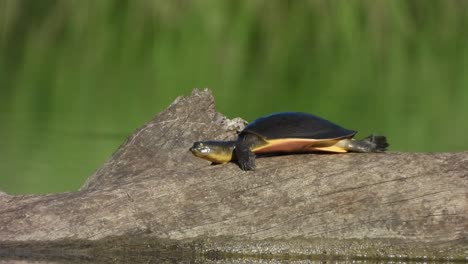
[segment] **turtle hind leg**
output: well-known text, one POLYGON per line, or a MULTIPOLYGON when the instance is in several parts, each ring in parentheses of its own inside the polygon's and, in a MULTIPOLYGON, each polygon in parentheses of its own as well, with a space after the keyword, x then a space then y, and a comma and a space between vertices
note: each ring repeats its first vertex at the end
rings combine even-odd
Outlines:
POLYGON ((235 158, 240 168, 245 171, 251 171, 255 170, 256 166, 255 160, 257 156, 252 152, 252 148, 258 144, 261 140, 258 136, 251 134, 240 134, 234 152, 235 158))
POLYGON ((368 152, 385 152, 389 144, 388 144, 385 136, 371 135, 361 140, 349 139, 345 139, 340 141, 337 145, 339 145, 348 151, 365 153, 368 152))

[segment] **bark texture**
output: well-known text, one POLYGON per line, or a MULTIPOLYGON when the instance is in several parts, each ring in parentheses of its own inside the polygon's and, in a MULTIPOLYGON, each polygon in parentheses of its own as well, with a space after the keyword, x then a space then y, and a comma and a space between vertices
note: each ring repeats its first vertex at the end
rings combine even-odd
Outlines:
POLYGON ((206 161, 192 156, 188 149, 196 140, 233 140, 246 123, 240 119, 229 120, 215 111, 214 100, 209 90, 194 90, 191 96, 178 98, 164 111, 132 135, 97 172, 91 176, 79 191, 59 194, 11 196, 0 192, 0 243, 40 241, 83 240, 88 241, 117 236, 141 236, 179 241, 203 240, 205 250, 209 249, 250 254, 254 252, 297 251, 301 254, 316 253, 312 248, 327 252, 338 252, 340 247, 348 249, 340 252, 346 255, 353 245, 359 245, 369 251, 354 251, 350 254, 367 254, 372 251, 376 256, 398 254, 391 249, 408 250, 407 254, 422 254, 461 258, 468 256, 468 152, 454 153, 433 153, 337 154, 321 155, 315 154, 289 155, 258 158, 256 172, 243 172, 234 163, 212 166, 206 161))

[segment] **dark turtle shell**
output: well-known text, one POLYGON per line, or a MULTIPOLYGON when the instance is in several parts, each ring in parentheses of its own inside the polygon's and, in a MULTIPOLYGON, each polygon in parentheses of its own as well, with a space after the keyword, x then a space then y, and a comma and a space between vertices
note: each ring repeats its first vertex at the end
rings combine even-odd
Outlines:
POLYGON ((269 139, 298 138, 305 139, 325 139, 344 138, 351 137, 357 133, 356 131, 346 129, 335 124, 327 120, 310 114, 298 112, 282 112, 259 118, 255 120, 247 126, 245 128, 241 133, 252 133, 264 138, 269 139))

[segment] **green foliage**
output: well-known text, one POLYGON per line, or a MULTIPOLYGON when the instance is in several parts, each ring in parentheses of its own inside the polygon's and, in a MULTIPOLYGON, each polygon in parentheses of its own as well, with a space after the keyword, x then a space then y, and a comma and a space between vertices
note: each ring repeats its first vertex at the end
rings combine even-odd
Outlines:
POLYGON ((161 1, 155 0, 44 0, 38 1, 16 0, 0 0, 0 172, 0 189, 14 193, 76 190, 93 171, 100 166, 129 134, 167 106, 176 96, 189 93, 193 87, 210 87, 214 91, 218 110, 232 117, 240 116, 248 120, 271 112, 288 111, 304 111, 317 114, 349 128, 360 131, 359 137, 375 132, 387 135, 393 151, 459 151, 468 149, 468 123, 465 116, 468 111, 468 75, 464 72, 468 66, 468 2, 456 0, 405 1, 401 0, 290 0, 225 0, 161 1))

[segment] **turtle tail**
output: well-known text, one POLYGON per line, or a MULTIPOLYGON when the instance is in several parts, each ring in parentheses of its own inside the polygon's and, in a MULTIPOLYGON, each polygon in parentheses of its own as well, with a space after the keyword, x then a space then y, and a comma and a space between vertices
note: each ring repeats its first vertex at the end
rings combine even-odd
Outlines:
POLYGON ((365 153, 366 152, 385 152, 387 149, 389 145, 387 141, 385 136, 375 135, 371 135, 361 140, 350 140, 345 143, 347 143, 345 147, 348 151, 365 153))

